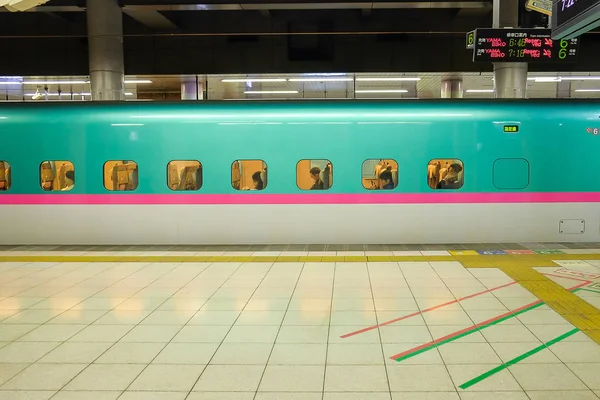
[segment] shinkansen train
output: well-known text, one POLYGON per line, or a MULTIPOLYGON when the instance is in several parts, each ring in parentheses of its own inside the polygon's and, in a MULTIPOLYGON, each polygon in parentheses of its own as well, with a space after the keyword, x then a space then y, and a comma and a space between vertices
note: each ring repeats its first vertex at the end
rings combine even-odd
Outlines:
POLYGON ((0 105, 0 217, 3 222, 0 244, 137 244, 430 243, 600 241, 600 104, 596 101, 467 101, 401 101, 382 101, 110 103, 25 103, 0 105))

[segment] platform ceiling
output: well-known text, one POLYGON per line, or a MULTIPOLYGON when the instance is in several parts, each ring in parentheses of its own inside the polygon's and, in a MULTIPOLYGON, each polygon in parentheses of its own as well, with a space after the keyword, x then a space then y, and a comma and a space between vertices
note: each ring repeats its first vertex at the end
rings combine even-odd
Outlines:
MULTIPOLYGON (((262 0, 207 0, 202 2, 187 0, 122 0, 124 15, 124 48, 126 73, 132 75, 266 73, 339 72, 490 72, 491 64, 474 64, 464 44, 465 32, 480 27, 491 27, 492 11, 491 0, 431 1, 386 0, 329 2, 293 0, 266 1, 262 0)), ((84 75, 88 74, 85 5, 84 0, 52 0, 45 5, 24 13, 13 13, 0 9, 0 75, 84 75)), ((557 70, 590 71, 600 70, 600 34, 584 35, 579 62, 564 67, 553 64, 531 65, 531 71, 553 71, 557 70)), ((541 14, 524 11, 520 19, 526 26, 543 23, 541 14)))
MULTIPOLYGON (((464 73, 448 75, 440 73, 382 74, 363 73, 356 74, 315 75, 295 74, 215 75, 145 76, 126 76, 126 100, 138 100, 169 101, 181 99, 182 83, 198 84, 205 100, 248 100, 269 99, 274 100, 329 99, 405 99, 409 98, 432 99, 441 97, 442 81, 450 78, 463 80, 464 98, 493 98, 493 73, 464 73)), ((0 78, 0 101, 30 101, 59 100, 89 101, 91 89, 88 76, 34 76, 24 77, 0 78), (33 95, 38 91, 49 96, 34 100, 33 95)), ((527 97, 532 98, 600 98, 600 72, 586 74, 564 72, 560 73, 529 73, 527 97)))

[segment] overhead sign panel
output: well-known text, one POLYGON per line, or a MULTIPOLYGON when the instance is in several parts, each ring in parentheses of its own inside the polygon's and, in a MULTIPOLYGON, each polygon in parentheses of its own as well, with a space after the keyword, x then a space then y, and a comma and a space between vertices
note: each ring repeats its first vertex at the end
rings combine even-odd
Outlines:
POLYGON ((577 60, 579 45, 579 39, 561 40, 552 40, 550 29, 512 29, 477 29, 475 37, 474 56, 473 60, 477 62, 531 62, 535 63, 548 62, 564 63, 577 60))
POLYGON ((25 11, 46 3, 50 0, 0 0, 0 7, 4 6, 10 11, 14 12, 21 11, 25 11))
POLYGON ((572 38, 583 34, 600 25, 600 0, 554 0, 553 6, 552 31, 552 37, 555 39, 572 38))

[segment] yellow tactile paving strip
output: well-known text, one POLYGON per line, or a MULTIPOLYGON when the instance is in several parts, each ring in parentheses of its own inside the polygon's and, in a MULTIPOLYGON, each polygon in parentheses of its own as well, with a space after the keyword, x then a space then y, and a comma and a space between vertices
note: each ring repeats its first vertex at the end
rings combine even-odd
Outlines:
POLYGON ((430 256, 285 256, 228 256, 192 255, 188 256, 166 255, 157 256, 113 255, 29 255, 14 255, 0 256, 0 262, 211 262, 215 263, 222 262, 406 262, 459 261, 467 268, 497 268, 501 265, 546 266, 556 266, 551 260, 600 260, 600 254, 555 254, 481 255, 477 254, 471 255, 462 253, 454 255, 430 256))
POLYGON ((467 268, 498 268, 504 272, 597 343, 600 344, 600 311, 582 299, 533 269, 535 267, 559 266, 551 260, 600 260, 600 254, 520 254, 498 255, 480 255, 473 251, 463 251, 445 256, 281 256, 177 256, 173 255, 153 256, 84 255, 80 256, 58 255, 0 256, 0 262, 209 262, 213 263, 228 262, 405 262, 458 261, 467 268))

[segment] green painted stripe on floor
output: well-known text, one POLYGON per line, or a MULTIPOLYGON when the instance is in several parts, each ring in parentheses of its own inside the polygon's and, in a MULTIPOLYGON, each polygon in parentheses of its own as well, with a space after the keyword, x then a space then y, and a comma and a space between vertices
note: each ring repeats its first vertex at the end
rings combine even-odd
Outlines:
POLYGON ((582 288, 581 290, 594 293, 600 294, 600 291, 588 289, 584 289, 582 288))
MULTIPOLYGON (((539 303, 531 306, 514 313, 480 326, 473 327, 473 329, 447 339, 443 341, 437 342, 429 346, 407 355, 396 359, 397 362, 400 362, 438 347, 444 344, 449 343, 461 338, 482 330, 486 328, 497 324, 544 305, 545 305, 544 301, 539 303)), ((570 290, 573 294, 579 291, 583 288, 577 288, 570 290)))
POLYGON ((496 367, 482 374, 459 386, 462 389, 466 389, 484 380, 509 367, 516 364, 521 361, 569 337, 580 331, 576 328, 547 342, 519 356, 512 359, 507 362, 496 367))
POLYGON ((480 326, 474 326, 472 329, 442 341, 433 344, 425 348, 419 350, 413 353, 408 354, 405 356, 396 359, 396 361, 400 362, 418 355, 438 347, 444 344, 452 342, 466 336, 502 322, 515 317, 526 312, 535 309, 545 304, 541 302, 527 308, 480 326))

